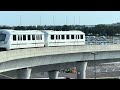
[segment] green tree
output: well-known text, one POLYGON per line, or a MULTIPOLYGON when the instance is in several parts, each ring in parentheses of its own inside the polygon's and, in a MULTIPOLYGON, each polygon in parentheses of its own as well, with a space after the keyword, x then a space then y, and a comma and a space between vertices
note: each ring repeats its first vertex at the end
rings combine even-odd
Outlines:
POLYGON ((61 28, 63 32, 64 31, 69 31, 70 29, 70 27, 66 25, 65 25, 61 28))

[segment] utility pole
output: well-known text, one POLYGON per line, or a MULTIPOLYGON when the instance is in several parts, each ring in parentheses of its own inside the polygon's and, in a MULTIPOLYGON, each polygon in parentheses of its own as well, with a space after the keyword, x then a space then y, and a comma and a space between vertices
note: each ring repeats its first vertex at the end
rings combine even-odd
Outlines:
POLYGON ((67 15, 66 17, 66 26, 67 24, 67 15))
POLYGON ((21 25, 21 15, 20 17, 20 27, 21 25))
POLYGON ((75 31, 75 15, 74 17, 74 24, 73 25, 75 31))
POLYGON ((41 15, 40 17, 40 27, 41 25, 41 15))
POLYGON ((79 26, 80 24, 80 15, 79 17, 79 26))
POLYGON ((95 56, 98 54, 95 52, 90 53, 94 55, 94 74, 95 80, 96 78, 96 67, 95 58, 96 60, 95 56))
POLYGON ((53 18, 53 30, 55 30, 55 26, 54 15, 53 18))

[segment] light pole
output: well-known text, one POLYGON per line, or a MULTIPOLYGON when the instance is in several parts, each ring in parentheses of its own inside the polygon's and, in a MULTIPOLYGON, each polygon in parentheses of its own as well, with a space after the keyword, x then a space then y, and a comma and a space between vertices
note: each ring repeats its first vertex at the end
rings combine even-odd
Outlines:
POLYGON ((20 17, 20 27, 21 25, 21 15, 20 17))
POLYGON ((90 53, 94 55, 94 76, 96 80, 96 66, 95 59, 95 55, 97 55, 97 53, 95 52, 90 53))

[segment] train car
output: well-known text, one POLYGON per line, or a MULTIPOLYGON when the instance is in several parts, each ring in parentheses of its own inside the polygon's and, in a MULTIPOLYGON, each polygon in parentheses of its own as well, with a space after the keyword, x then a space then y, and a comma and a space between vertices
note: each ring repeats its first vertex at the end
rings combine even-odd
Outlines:
POLYGON ((27 31, 20 30, 16 30, 4 29, 0 29, 0 48, 8 50, 13 49, 22 48, 37 47, 44 47, 44 33, 40 32, 42 31, 34 30, 25 30, 27 31))
POLYGON ((45 36, 44 35, 45 40, 44 38, 45 42, 45 46, 61 46, 76 45, 84 45, 85 43, 85 33, 84 33, 80 31, 71 30, 69 31, 60 31, 46 30, 41 31, 43 32, 45 36))

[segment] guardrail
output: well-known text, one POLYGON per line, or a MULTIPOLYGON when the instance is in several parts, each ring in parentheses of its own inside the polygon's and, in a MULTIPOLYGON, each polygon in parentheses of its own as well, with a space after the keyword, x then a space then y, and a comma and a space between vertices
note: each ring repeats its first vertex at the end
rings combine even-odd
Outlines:
POLYGON ((88 45, 111 45, 116 44, 120 44, 120 42, 112 41, 86 41, 85 44, 88 45))

